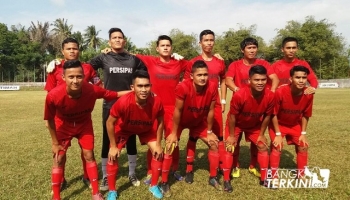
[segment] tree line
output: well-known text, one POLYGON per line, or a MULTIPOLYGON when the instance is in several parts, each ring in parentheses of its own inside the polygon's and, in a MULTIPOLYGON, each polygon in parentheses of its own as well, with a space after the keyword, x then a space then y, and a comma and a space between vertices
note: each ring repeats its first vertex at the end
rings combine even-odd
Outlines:
MULTIPOLYGON (((229 29, 222 33, 216 33, 215 53, 219 53, 225 60, 227 66, 232 62, 242 57, 239 45, 242 40, 247 37, 255 37, 259 42, 259 52, 258 57, 263 58, 272 63, 281 58, 281 42, 283 38, 289 36, 296 37, 299 41, 299 46, 298 57, 307 60, 317 75, 321 79, 345 78, 350 76, 350 50, 343 36, 335 31, 336 24, 328 22, 327 18, 318 21, 312 16, 308 16, 301 22, 292 20, 287 22, 284 28, 276 30, 276 35, 271 41, 267 42, 261 37, 256 34, 256 25, 246 26, 242 25, 237 29, 229 29)), ((100 30, 97 29, 95 25, 88 26, 83 33, 79 31, 73 32, 73 25, 69 24, 67 19, 60 18, 52 22, 32 22, 28 28, 21 25, 13 25, 9 27, 6 24, 0 23, 0 69, 1 77, 0 81, 43 81, 45 75, 44 71, 46 64, 55 58, 61 58, 61 42, 67 37, 74 37, 80 44, 80 60, 87 62, 96 55, 100 54, 100 50, 108 47, 108 41, 99 37, 100 30)), ((182 31, 178 29, 172 29, 168 34, 173 40, 173 52, 183 55, 186 59, 190 59, 198 55, 200 51, 198 44, 198 34, 186 34, 182 31)), ((158 55, 155 49, 156 43, 156 39, 149 42, 146 48, 138 48, 131 40, 131 38, 127 38, 127 43, 125 48, 128 52, 151 55, 158 55)))

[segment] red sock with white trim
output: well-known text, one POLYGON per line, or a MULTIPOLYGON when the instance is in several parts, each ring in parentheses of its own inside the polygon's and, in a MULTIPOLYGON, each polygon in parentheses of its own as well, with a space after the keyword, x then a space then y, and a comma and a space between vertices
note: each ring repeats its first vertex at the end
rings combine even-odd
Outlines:
POLYGON ((263 181, 267 178, 266 177, 269 161, 269 158, 268 151, 263 151, 265 152, 258 151, 258 154, 257 159, 260 166, 260 170, 261 174, 260 180, 263 181))
POLYGON ((162 167, 162 182, 168 182, 168 178, 171 165, 172 161, 172 155, 166 154, 164 156, 162 167))
POLYGON ((109 191, 116 191, 116 178, 118 173, 119 165, 118 167, 118 162, 117 160, 113 162, 108 162, 107 165, 107 179, 108 183, 109 191))
POLYGON ((158 183, 159 178, 162 168, 162 161, 159 161, 154 158, 153 157, 151 162, 152 174, 151 183, 150 185, 151 187, 157 185, 158 183))
POLYGON ((52 187, 53 195, 53 199, 60 199, 60 192, 61 182, 63 175, 63 168, 61 167, 53 167, 52 170, 51 175, 52 187))
POLYGON ((88 174, 92 189, 92 193, 93 195, 99 193, 98 182, 98 173, 96 161, 92 161, 94 162, 86 162, 86 169, 88 174))
POLYGON ((219 154, 220 153, 216 152, 209 150, 208 153, 209 167, 210 177, 216 177, 217 175, 217 170, 219 166, 219 154))

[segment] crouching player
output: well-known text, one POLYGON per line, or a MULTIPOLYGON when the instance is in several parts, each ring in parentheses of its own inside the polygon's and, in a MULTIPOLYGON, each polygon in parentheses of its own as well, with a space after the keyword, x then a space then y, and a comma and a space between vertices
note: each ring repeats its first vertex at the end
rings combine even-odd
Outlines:
MULTIPOLYGON (((256 65, 251 67, 249 71, 249 87, 245 87, 234 93, 230 103, 230 110, 227 117, 228 126, 226 126, 226 146, 236 146, 241 133, 244 132, 246 140, 257 145, 258 151, 257 160, 260 166, 261 175, 260 180, 260 184, 265 186, 267 182, 265 181, 269 160, 267 142, 267 140, 264 133, 270 121, 271 114, 273 113, 274 101, 274 93, 267 89, 265 87, 267 80, 267 72, 266 68, 260 65, 256 65)), ((234 154, 236 154, 235 150, 234 154)))
MULTIPOLYGON (((209 184, 219 190, 223 190, 217 179, 217 169, 219 166, 218 139, 216 135, 212 132, 212 128, 214 119, 214 109, 218 94, 217 83, 208 81, 208 68, 205 62, 200 60, 194 62, 190 76, 190 79, 187 79, 178 85, 175 91, 176 98, 175 109, 173 117, 173 124, 172 133, 165 139, 168 147, 174 143, 177 145, 178 139, 183 129, 188 128, 190 139, 194 141, 200 138, 209 148, 208 155, 210 175, 209 180, 209 184)), ((193 154, 190 149, 187 149, 187 157, 186 182, 192 183, 194 178, 193 167, 194 156, 188 156, 193 154)), ((232 187, 229 180, 230 166, 226 166, 224 171, 227 171, 227 178, 225 181, 225 190, 232 193, 232 187)))
POLYGON ((52 182, 53 200, 60 200, 60 187, 63 174, 64 165, 66 160, 66 152, 71 143, 73 137, 77 138, 83 152, 84 157, 86 161, 86 168, 92 188, 92 200, 101 200, 103 198, 98 189, 98 176, 97 167, 93 152, 94 146, 94 136, 91 115, 97 98, 102 98, 109 100, 117 99, 117 97, 128 92, 118 92, 109 91, 84 81, 84 74, 81 62, 77 60, 67 60, 63 66, 63 80, 66 82, 56 87, 49 92, 46 97, 44 119, 47 120, 48 129, 52 140, 52 150, 54 155, 53 159, 52 178, 52 182))
POLYGON ((271 146, 270 162, 271 172, 271 178, 278 178, 278 173, 276 173, 279 166, 281 151, 283 144, 283 138, 286 137, 287 143, 295 145, 295 149, 297 156, 297 160, 298 178, 303 178, 304 174, 304 170, 307 165, 308 153, 308 142, 306 136, 306 130, 309 118, 312 114, 313 94, 305 95, 307 78, 310 73, 309 69, 303 66, 294 66, 290 71, 290 83, 291 84, 279 87, 276 92, 276 101, 274 111, 274 115, 272 118, 272 122, 273 126, 269 126, 269 132, 272 143, 271 146))
POLYGON ((163 131, 163 120, 164 110, 159 97, 155 96, 151 93, 151 85, 148 72, 144 70, 136 70, 132 76, 132 82, 131 89, 134 91, 119 99, 112 107, 106 123, 108 135, 110 142, 110 147, 108 156, 107 171, 107 176, 109 191, 107 199, 110 200, 115 200, 118 196, 116 189, 116 178, 118 171, 118 158, 120 155, 121 150, 131 135, 137 134, 140 140, 141 144, 147 144, 152 153, 153 157, 151 162, 152 174, 151 183, 149 189, 154 196, 160 200, 163 196, 158 184, 158 180, 161 172, 163 151, 161 146, 161 142, 163 131), (153 126, 155 122, 158 126, 153 126))

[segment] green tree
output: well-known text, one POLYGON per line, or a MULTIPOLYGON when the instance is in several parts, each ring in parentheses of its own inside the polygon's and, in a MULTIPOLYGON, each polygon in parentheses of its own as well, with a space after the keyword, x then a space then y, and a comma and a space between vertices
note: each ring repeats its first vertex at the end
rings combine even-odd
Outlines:
POLYGON ((84 38, 81 32, 79 31, 75 32, 70 36, 73 38, 77 40, 79 44, 79 50, 81 53, 86 49, 86 45, 84 45, 84 38))
POLYGON ((101 42, 101 38, 97 37, 100 31, 101 30, 97 31, 95 26, 93 25, 89 26, 85 29, 85 32, 83 36, 84 40, 84 44, 88 47, 90 47, 96 51, 99 49, 97 49, 101 42))
POLYGON ((53 32, 52 45, 55 51, 56 56, 60 56, 61 54, 61 44, 64 39, 71 36, 73 25, 68 25, 68 20, 66 20, 63 18, 58 18, 60 19, 56 19, 51 25, 53 26, 53 29, 51 31, 53 32))
POLYGON ((6 25, 4 24, 0 23, 0 68, 1 76, 2 80, 7 81, 11 81, 12 78, 13 80, 14 75, 16 72, 16 61, 14 56, 15 50, 15 44, 12 42, 17 40, 16 36, 13 32, 9 31, 6 25))
MULTIPOLYGON (((31 41, 36 42, 40 44, 40 53, 44 53, 48 52, 53 53, 52 42, 52 36, 50 33, 50 26, 49 22, 44 22, 44 23, 37 21, 36 25, 32 20, 31 23, 31 24, 28 30, 29 37, 31 41)), ((23 32, 24 32, 24 30, 20 31, 23 32)))

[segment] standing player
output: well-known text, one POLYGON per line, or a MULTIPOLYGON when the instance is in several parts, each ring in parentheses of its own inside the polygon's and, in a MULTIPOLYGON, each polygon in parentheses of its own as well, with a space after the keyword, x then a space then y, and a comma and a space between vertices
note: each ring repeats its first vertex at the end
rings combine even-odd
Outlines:
POLYGON ((273 69, 280 80, 280 81, 279 85, 288 84, 290 84, 290 78, 289 73, 292 68, 297 65, 305 66, 305 67, 309 69, 310 72, 307 78, 308 83, 309 82, 310 86, 305 90, 305 94, 311 94, 315 93, 315 91, 318 85, 318 81, 316 76, 309 64, 304 60, 299 60, 296 56, 296 54, 298 50, 298 41, 296 38, 292 37, 287 37, 283 39, 282 44, 281 50, 283 54, 283 59, 276 61, 272 66, 273 69))
MULTIPOLYGON (((218 92, 217 83, 209 81, 209 71, 205 61, 199 60, 194 62, 190 76, 191 77, 178 85, 175 91, 176 98, 175 109, 173 119, 173 124, 172 133, 167 138, 166 142, 168 150, 173 143, 177 145, 179 137, 183 129, 188 128, 189 130, 189 136, 195 140, 200 139, 209 146, 208 156, 210 172, 209 184, 219 190, 223 190, 217 179, 217 170, 219 166, 218 138, 214 132, 213 134, 214 113, 215 105, 217 100, 218 92)), ((187 161, 186 178, 188 183, 192 183, 194 177, 192 164, 193 160, 190 160, 187 155, 187 161)), ((233 190, 229 180, 229 172, 230 166, 224 166, 224 171, 228 171, 228 179, 224 181, 225 191, 230 192, 233 190)))
POLYGON ((140 140, 141 144, 147 144, 152 153, 152 159, 151 163, 152 171, 152 179, 149 190, 156 198, 161 199, 163 196, 157 184, 162 166, 162 152, 161 141, 164 127, 163 120, 164 110, 160 98, 151 94, 151 87, 150 78, 146 70, 137 70, 133 73, 131 89, 134 91, 119 99, 111 108, 109 117, 107 121, 107 129, 110 142, 109 156, 109 161, 107 167, 107 173, 109 192, 107 199, 110 200, 116 200, 118 196, 115 185, 116 181, 116 177, 118 170, 118 162, 117 158, 120 154, 123 147, 128 139, 132 135, 137 134, 140 140))
MULTIPOLYGON (((71 60, 75 60, 79 58, 79 43, 75 39, 71 38, 66 38, 62 43, 62 52, 64 59, 63 61, 58 60, 52 61, 47 68, 48 74, 45 87, 45 90, 49 92, 54 88, 59 85, 66 83, 62 78, 63 70, 63 66, 66 61, 71 60)), ((98 86, 101 82, 95 71, 92 66, 86 63, 82 63, 84 74, 84 80, 88 82, 92 83, 98 86)), ((91 186, 90 185, 87 172, 85 166, 85 161, 84 156, 81 150, 81 157, 83 165, 84 174, 82 179, 85 185, 91 186)), ((64 177, 64 167, 63 170, 63 176, 61 190, 65 188, 67 183, 64 177)))
POLYGON ((108 100, 116 99, 119 96, 124 92, 119 93, 106 90, 97 86, 92 85, 84 81, 84 73, 80 61, 76 60, 70 60, 65 62, 63 69, 63 74, 62 78, 66 82, 56 87, 47 94, 46 98, 44 119, 47 120, 47 125, 52 141, 52 150, 54 154, 53 158, 52 181, 53 199, 58 200, 60 199, 60 189, 64 166, 66 158, 66 152, 71 143, 73 137, 77 138, 82 150, 86 164, 86 169, 92 188, 92 200, 100 200, 104 198, 102 196, 99 192, 98 185, 98 178, 97 165, 95 160, 93 151, 94 145, 94 137, 91 116, 95 103, 96 99, 101 98, 108 100))
MULTIPOLYGON (((240 44, 241 51, 243 54, 243 58, 240 60, 232 62, 229 67, 226 76, 226 84, 228 88, 235 92, 242 88, 249 86, 249 71, 251 67, 256 65, 260 65, 264 66, 267 70, 267 74, 269 79, 267 81, 267 87, 273 91, 277 88, 279 80, 278 80, 277 76, 272 69, 269 63, 265 60, 256 58, 258 50, 258 42, 256 39, 248 37, 243 40, 240 44)), ((256 168, 257 158, 257 148, 255 144, 251 143, 250 147, 251 155, 251 159, 249 169, 249 172, 260 178, 260 174, 256 168)), ((240 148, 239 144, 242 137, 241 135, 238 140, 238 144, 234 151, 233 170, 232 176, 236 178, 240 176, 240 171, 238 163, 240 148)))
MULTIPOLYGON (((226 101, 226 95, 227 91, 225 81, 225 72, 226 68, 223 60, 221 60, 214 56, 212 51, 215 43, 215 35, 213 31, 209 30, 204 30, 199 34, 200 45, 202 50, 202 54, 196 57, 191 60, 191 66, 189 64, 183 79, 189 79, 192 65, 195 61, 200 60, 204 61, 208 67, 208 78, 216 84, 216 88, 219 88, 220 83, 220 96, 218 95, 215 107, 213 131, 217 136, 220 140, 219 145, 220 163, 223 164, 225 157, 225 149, 223 141, 223 122, 222 113, 224 112, 226 101), (221 101, 219 100, 221 95, 221 101)), ((197 140, 190 137, 187 144, 187 165, 193 165, 194 161, 196 145, 197 140)), ((185 181, 189 183, 192 182, 191 177, 186 177, 185 181)), ((221 170, 223 168, 220 166, 221 170)))
POLYGON ((266 176, 269 160, 267 144, 267 140, 264 133, 270 121, 271 114, 273 113, 274 99, 274 93, 267 89, 265 87, 267 80, 267 71, 265 67, 260 65, 250 67, 249 72, 249 77, 248 81, 250 86, 242 88, 234 94, 231 100, 229 113, 227 118, 228 124, 226 127, 226 141, 228 145, 237 146, 242 133, 244 131, 246 140, 256 145, 258 150, 257 156, 257 160, 260 166, 261 170, 260 184, 265 185, 266 176))
POLYGON ((276 102, 274 110, 274 115, 272 118, 272 122, 273 126, 269 126, 269 132, 272 143, 271 144, 270 165, 273 178, 278 178, 276 172, 279 166, 281 151, 283 144, 282 140, 285 136, 288 142, 286 143, 295 145, 295 149, 297 156, 297 167, 299 171, 298 178, 300 178, 304 175, 303 171, 307 165, 308 153, 308 144, 306 136, 306 129, 308 124, 309 118, 312 114, 313 95, 305 95, 305 91, 309 89, 306 87, 307 77, 309 76, 310 72, 308 68, 303 66, 294 66, 290 71, 290 84, 288 85, 282 86, 276 90, 275 98, 276 102))
MULTIPOLYGON (((109 44, 112 50, 112 51, 106 54, 102 54, 92 59, 90 63, 96 71, 100 68, 103 68, 104 83, 104 87, 109 90, 117 91, 130 89, 132 72, 139 67, 145 67, 141 60, 134 56, 124 52, 124 47, 127 42, 121 29, 117 28, 111 28, 109 31, 109 44)), ((108 159, 109 141, 106 126, 106 122, 109 115, 111 106, 116 102, 114 101, 103 103, 103 139, 101 157, 102 155, 102 164, 103 180, 100 186, 100 190, 104 191, 108 190, 107 173, 106 168, 108 159)), ((137 178, 135 173, 137 156, 136 141, 136 135, 130 136, 126 145, 129 164, 129 181, 135 186, 139 186, 140 182, 137 178)))

